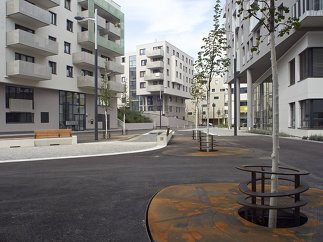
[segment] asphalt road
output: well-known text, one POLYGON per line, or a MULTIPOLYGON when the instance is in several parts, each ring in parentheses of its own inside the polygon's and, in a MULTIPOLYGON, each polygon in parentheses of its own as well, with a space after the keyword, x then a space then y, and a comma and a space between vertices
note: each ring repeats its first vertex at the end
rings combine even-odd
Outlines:
MULTIPOLYGON (((185 152, 197 151, 197 144, 189 138, 190 132, 177 132, 169 146, 161 150, 143 153, 105 157, 13 163, 0 164, 0 241, 137 241, 148 241, 145 229, 145 211, 149 201, 155 193, 167 186, 181 184, 227 182, 238 182, 248 179, 249 175, 237 170, 235 166, 246 164, 270 164, 271 144, 271 137, 262 136, 240 137, 218 137, 218 147, 224 147, 243 148, 251 151, 247 154, 218 156, 184 156, 185 152)), ((311 187, 323 189, 323 144, 299 140, 281 139, 281 164, 311 171, 311 175, 304 179, 311 187)))

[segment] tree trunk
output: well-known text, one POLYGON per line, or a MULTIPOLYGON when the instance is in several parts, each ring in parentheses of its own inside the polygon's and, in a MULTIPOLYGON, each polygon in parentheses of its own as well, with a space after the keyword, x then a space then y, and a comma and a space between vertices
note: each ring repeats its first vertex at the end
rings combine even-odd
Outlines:
POLYGON ((107 112, 105 109, 105 139, 108 139, 108 121, 107 116, 107 112))
POLYGON ((207 152, 209 152, 209 112, 210 100, 210 96, 209 98, 210 94, 209 89, 208 87, 207 94, 207 124, 206 122, 207 130, 206 138, 207 148, 207 152))
MULTIPOLYGON (((275 34, 273 26, 273 22, 274 14, 272 18, 272 30, 269 37, 270 39, 271 59, 272 71, 273 93, 273 125, 272 140, 273 144, 272 157, 271 155, 272 161, 272 172, 278 172, 279 160, 279 148, 280 150, 279 143, 279 104, 278 81, 278 75, 276 55, 275 42, 275 34)), ((269 214, 268 227, 272 228, 276 228, 277 222, 277 210, 269 210, 269 214)), ((271 193, 275 193, 278 192, 278 175, 271 175, 271 193)), ((270 206, 277 206, 277 198, 271 197, 270 200, 270 206)), ((274 0, 271 0, 271 6, 274 6, 274 0)))
POLYGON ((198 128, 198 101, 196 101, 195 110, 196 115, 195 116, 195 136, 194 136, 196 140, 197 136, 198 128))
POLYGON ((123 135, 125 135, 126 129, 126 122, 125 117, 126 117, 125 113, 125 109, 124 108, 123 121, 123 135))

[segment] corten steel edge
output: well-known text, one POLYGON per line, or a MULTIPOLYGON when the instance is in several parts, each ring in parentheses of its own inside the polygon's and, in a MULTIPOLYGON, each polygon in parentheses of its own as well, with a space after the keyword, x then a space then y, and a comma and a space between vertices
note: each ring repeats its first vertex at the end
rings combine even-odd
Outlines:
MULTIPOLYGON (((251 173, 251 180, 239 184, 239 190, 248 196, 243 197, 238 200, 239 204, 251 209, 251 222, 259 224, 264 222, 264 211, 267 210, 273 209, 277 210, 292 209, 294 216, 295 226, 300 226, 300 207, 307 205, 307 201, 299 199, 301 194, 309 189, 309 186, 306 184, 301 184, 300 177, 307 174, 308 176, 309 172, 302 170, 294 168, 279 166, 280 172, 272 172, 265 169, 271 169, 270 165, 255 166, 249 165, 242 166, 236 167, 237 169, 251 173), (279 181, 285 181, 290 182, 295 185, 293 190, 280 191, 275 193, 265 192, 266 180, 270 180, 271 178, 265 175, 272 175, 274 174, 279 175, 279 181), (272 197, 280 198, 285 197, 293 198, 293 202, 281 205, 271 206, 264 200, 272 197), (257 210, 261 210, 262 214, 261 218, 256 216, 257 210), (257 182, 261 180, 260 187, 260 191, 257 191, 257 182), (257 203, 257 198, 260 198, 260 204, 257 203), (260 174, 260 178, 257 178, 257 174, 260 174), (251 184, 251 190, 247 186, 251 184)), ((245 213, 244 215, 246 220, 248 215, 245 213)))

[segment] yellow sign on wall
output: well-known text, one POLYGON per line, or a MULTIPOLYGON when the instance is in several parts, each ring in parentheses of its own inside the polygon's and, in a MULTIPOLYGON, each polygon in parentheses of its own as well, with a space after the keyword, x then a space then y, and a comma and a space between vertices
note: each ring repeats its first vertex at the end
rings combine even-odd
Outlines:
POLYGON ((247 113, 247 106, 240 106, 240 113, 247 113))

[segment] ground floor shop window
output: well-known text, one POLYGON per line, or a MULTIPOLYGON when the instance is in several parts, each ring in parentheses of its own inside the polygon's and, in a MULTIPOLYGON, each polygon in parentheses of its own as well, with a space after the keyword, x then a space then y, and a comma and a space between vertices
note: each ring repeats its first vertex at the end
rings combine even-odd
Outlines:
POLYGON ((86 98, 85 94, 72 92, 63 91, 59 91, 59 127, 62 128, 67 128, 78 131, 81 131, 86 129, 85 123, 86 115, 86 98))
POLYGON ((301 113, 301 128, 318 129, 323 129, 323 99, 307 99, 309 100, 304 100, 300 101, 301 113))
POLYGON ((24 112, 7 112, 6 115, 6 123, 34 123, 34 113, 24 112))
POLYGON ((295 128, 295 103, 291 103, 289 104, 290 110, 290 126, 291 128, 295 128))
POLYGON ((255 128, 266 130, 272 130, 272 121, 273 115, 272 110, 273 106, 272 87, 272 79, 270 75, 268 78, 254 89, 254 119, 255 128))

